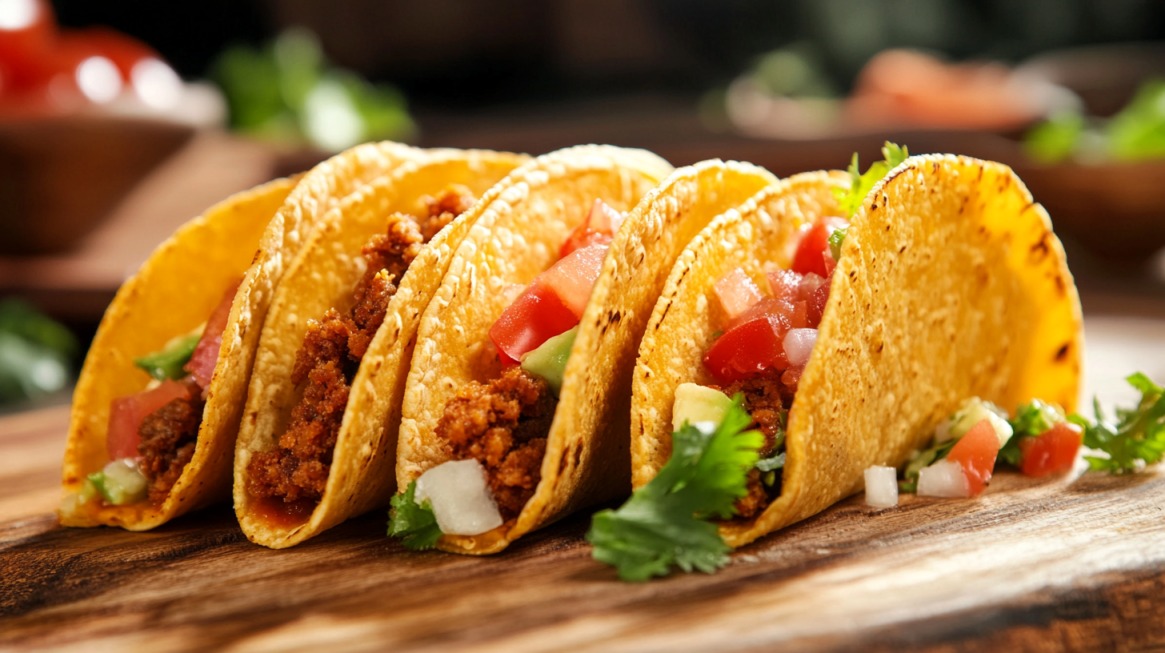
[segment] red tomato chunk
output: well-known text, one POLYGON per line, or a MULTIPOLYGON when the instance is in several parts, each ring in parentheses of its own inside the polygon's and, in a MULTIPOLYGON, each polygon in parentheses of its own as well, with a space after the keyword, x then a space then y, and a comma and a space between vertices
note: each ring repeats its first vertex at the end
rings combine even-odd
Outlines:
POLYGON ((600 200, 596 199, 586 219, 572 233, 560 248, 559 259, 564 258, 572 252, 589 245, 600 244, 605 245, 609 244, 624 218, 622 213, 600 200))
POLYGON ((972 427, 952 448, 948 455, 948 459, 959 463, 967 479, 971 497, 982 493, 992 476, 994 466, 1000 445, 998 436, 988 420, 983 419, 972 427))
POLYGON ((139 429, 143 420, 148 416, 175 399, 182 398, 189 398, 197 389, 186 380, 182 381, 166 380, 156 387, 136 394, 114 399, 111 406, 107 436, 107 449, 110 460, 137 457, 140 440, 139 429))
POLYGON ((1077 426, 1067 423, 1057 423, 1052 428, 1038 436, 1025 438, 1018 443, 1021 453, 1020 469, 1025 475, 1035 477, 1066 473, 1073 468, 1082 440, 1082 434, 1077 426))
POLYGON ((199 385, 204 390, 209 386, 219 355, 223 335, 229 316, 232 304, 240 282, 235 282, 226 292, 206 322, 202 335, 193 352, 190 359, 186 364, 183 369, 191 374, 199 385))

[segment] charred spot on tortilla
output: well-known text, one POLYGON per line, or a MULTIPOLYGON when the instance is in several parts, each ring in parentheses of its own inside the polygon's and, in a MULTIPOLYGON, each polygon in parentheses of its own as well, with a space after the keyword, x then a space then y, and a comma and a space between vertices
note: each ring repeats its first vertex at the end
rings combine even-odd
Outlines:
POLYGON ((1029 258, 1033 264, 1038 263, 1046 257, 1049 253, 1049 241, 1052 233, 1044 230, 1039 239, 1029 249, 1029 258))

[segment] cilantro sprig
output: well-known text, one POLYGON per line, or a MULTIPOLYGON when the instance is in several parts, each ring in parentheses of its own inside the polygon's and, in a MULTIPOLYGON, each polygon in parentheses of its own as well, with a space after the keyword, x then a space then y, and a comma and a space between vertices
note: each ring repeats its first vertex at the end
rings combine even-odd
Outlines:
POLYGON ((1095 423, 1079 415, 1073 415, 1068 419, 1084 429, 1083 443, 1085 447, 1101 452, 1103 456, 1085 455, 1091 469, 1118 474, 1133 472, 1145 465, 1155 464, 1165 458, 1165 389, 1155 383, 1144 374, 1139 372, 1126 377, 1126 381, 1142 395, 1135 408, 1116 408, 1114 421, 1109 420, 1105 415, 1098 401, 1094 400, 1095 423))
POLYGON ((674 565, 685 571, 700 570, 708 574, 727 564, 730 547, 723 540, 713 519, 724 519, 735 515, 734 502, 746 494, 746 478, 749 470, 757 464, 764 437, 759 431, 748 429, 753 421, 743 407, 743 396, 737 395, 720 424, 714 430, 686 423, 673 434, 672 456, 653 480, 635 492, 627 502, 617 510, 604 510, 595 515, 586 537, 592 543, 594 559, 616 567, 619 577, 626 581, 643 581, 655 576, 666 576, 674 565))
POLYGON ((388 536, 400 539, 406 548, 416 551, 433 549, 442 534, 428 500, 418 505, 415 498, 416 481, 412 481, 404 493, 395 495, 391 500, 390 519, 388 529, 388 536))
POLYGON ((847 170, 850 176, 850 188, 834 189, 834 194, 845 217, 849 218, 853 216, 861 206, 864 200, 876 183, 880 180, 892 169, 896 167, 908 158, 909 154, 907 147, 898 145, 887 141, 882 148, 883 160, 875 162, 864 173, 860 172, 858 153, 854 153, 849 166, 847 170))

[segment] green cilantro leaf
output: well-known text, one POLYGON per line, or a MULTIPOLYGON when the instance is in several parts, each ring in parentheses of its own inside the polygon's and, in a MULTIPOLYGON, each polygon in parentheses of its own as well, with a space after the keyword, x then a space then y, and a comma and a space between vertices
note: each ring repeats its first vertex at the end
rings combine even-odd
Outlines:
POLYGON ((587 538, 594 547, 593 555, 596 560, 615 566, 621 579, 628 581, 641 581, 668 574, 673 565, 690 572, 694 569, 709 573, 727 564, 729 548, 711 519, 732 517, 735 501, 746 494, 746 478, 749 470, 756 466, 764 439, 759 431, 747 429, 753 421, 743 407, 743 396, 738 394, 720 424, 712 431, 687 423, 673 434, 672 456, 653 480, 635 492, 619 510, 604 510, 594 516, 587 538))
POLYGON ((861 206, 864 200, 876 183, 880 180, 892 169, 899 165, 909 156, 908 149, 886 141, 882 149, 884 160, 873 163, 864 174, 860 172, 858 154, 853 155, 848 171, 852 180, 849 189, 835 189, 834 194, 840 205, 841 210, 847 218, 852 217, 861 206))
POLYGON ((1068 419, 1084 429, 1083 444, 1088 448, 1102 452, 1103 456, 1085 455, 1091 469, 1120 474, 1136 471, 1140 466, 1159 463, 1165 455, 1165 389, 1155 383, 1142 373, 1136 373, 1126 378, 1127 382, 1142 394, 1136 407, 1131 409, 1116 409, 1116 422, 1107 420, 1098 402, 1094 400, 1095 424, 1080 415, 1073 415, 1068 419))
POLYGON ((828 241, 832 257, 835 261, 839 261, 841 248, 847 233, 847 228, 840 228, 833 231, 830 235, 828 241))
POLYGON ((907 465, 904 471, 904 478, 907 483, 916 483, 918 479, 920 471, 924 468, 937 461, 944 460, 959 438, 952 438, 943 442, 934 444, 929 448, 915 454, 907 465))
POLYGON ((419 551, 433 548, 442 534, 438 526, 429 502, 417 504, 415 499, 416 481, 412 481, 404 493, 395 495, 391 500, 390 518, 388 532, 389 537, 401 538, 405 547, 411 550, 419 551))

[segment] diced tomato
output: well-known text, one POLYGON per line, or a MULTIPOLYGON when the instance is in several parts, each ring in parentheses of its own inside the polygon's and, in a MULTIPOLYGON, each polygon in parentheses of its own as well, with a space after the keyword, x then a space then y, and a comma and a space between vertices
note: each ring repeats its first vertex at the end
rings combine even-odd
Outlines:
POLYGON ((817 328, 822 318, 825 306, 828 300, 831 286, 831 277, 827 277, 822 283, 814 288, 805 299, 807 303, 807 311, 806 326, 813 328, 817 328))
POLYGON ((784 357, 782 341, 784 333, 778 334, 778 327, 773 324, 775 316, 758 315, 730 329, 718 338, 709 349, 704 358, 704 365, 720 385, 724 385, 753 376, 766 369, 776 367, 784 357))
POLYGON ((798 290, 802 282, 804 275, 788 269, 776 269, 768 272, 767 276, 772 296, 781 299, 785 299, 789 301, 793 301, 798 298, 798 290))
POLYGON ((576 249, 538 276, 524 292, 506 308, 490 330, 490 336, 504 365, 517 364, 524 354, 535 349, 551 337, 562 333, 576 325, 584 311, 608 250, 608 245, 596 244, 576 249))
POLYGON ((1069 423, 1057 423, 1050 429, 1035 437, 1027 437, 1020 441, 1021 458, 1020 469, 1026 476, 1041 477, 1053 474, 1062 474, 1071 470, 1075 463, 1078 451, 1082 442, 1082 433, 1078 427, 1069 423))
POLYGON ((578 318, 572 310, 566 306, 554 291, 536 280, 512 303, 505 310, 490 329, 489 335, 498 352, 503 365, 512 365, 520 362, 522 355, 535 349, 550 338, 568 330, 578 323, 578 318))
POLYGON ((960 438, 951 449, 947 458, 960 464, 967 479, 971 497, 982 493, 991 478, 999 447, 999 439, 989 421, 984 419, 977 423, 960 438))
POLYGON ((48 0, 10 0, 0 10, 0 42, 0 96, 27 90, 45 81, 44 76, 47 71, 47 64, 57 33, 52 7, 48 0))
POLYGON ((599 199, 596 199, 586 219, 571 234, 561 247, 559 254, 560 259, 564 258, 573 251, 589 245, 600 244, 609 244, 624 219, 623 214, 599 199))
POLYGON ((795 253, 792 267, 794 271, 804 274, 812 272, 824 277, 828 276, 831 270, 827 267, 826 258, 831 258, 828 241, 831 234, 838 229, 847 227, 849 222, 837 217, 827 217, 817 221, 809 230, 802 235, 795 253))
POLYGON ((183 368, 192 375, 200 387, 204 390, 209 386, 216 365, 218 361, 222 338, 229 316, 233 300, 237 292, 240 282, 235 282, 227 291, 207 320, 202 335, 193 352, 190 359, 183 368))
POLYGON ((792 318, 796 310, 795 303, 791 301, 772 297, 764 297, 752 305, 743 313, 726 325, 727 332, 746 322, 759 318, 770 319, 778 336, 783 338, 786 331, 792 327, 792 318))
POLYGON ((714 291, 723 312, 729 322, 736 320, 753 305, 761 300, 764 296, 758 286, 739 266, 727 273, 714 284, 714 291))
POLYGON ((558 295, 563 304, 573 312, 577 322, 583 313, 601 269, 603 261, 609 248, 602 244, 594 244, 575 250, 538 276, 537 281, 558 295))
POLYGON ((175 399, 190 397, 195 390, 188 381, 165 380, 158 387, 135 394, 112 400, 107 433, 107 449, 110 460, 138 457, 139 429, 144 418, 175 399))

